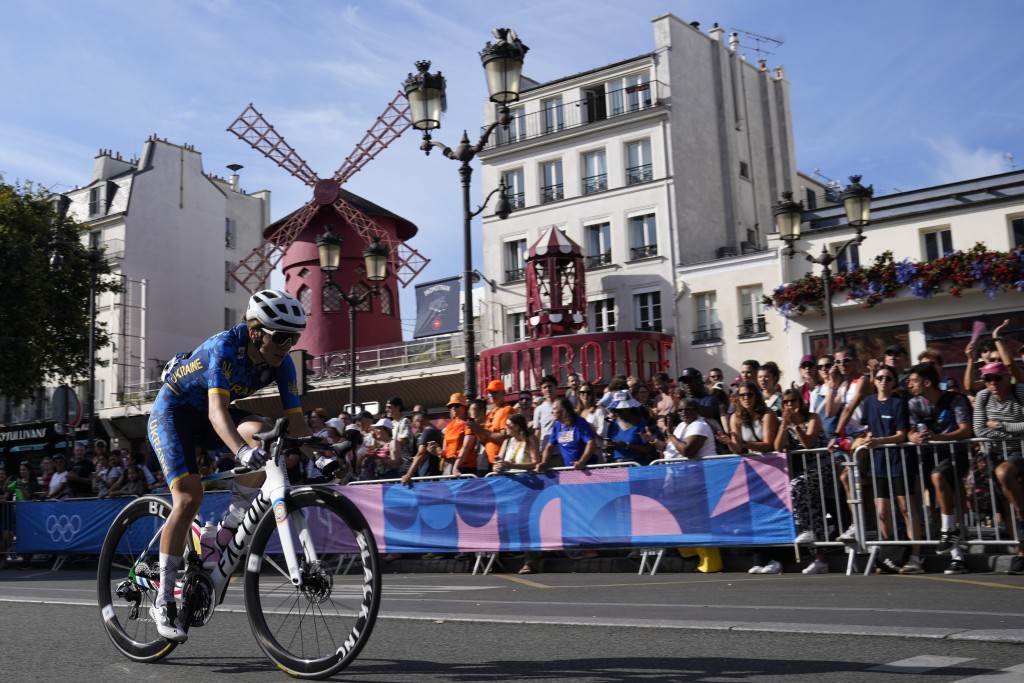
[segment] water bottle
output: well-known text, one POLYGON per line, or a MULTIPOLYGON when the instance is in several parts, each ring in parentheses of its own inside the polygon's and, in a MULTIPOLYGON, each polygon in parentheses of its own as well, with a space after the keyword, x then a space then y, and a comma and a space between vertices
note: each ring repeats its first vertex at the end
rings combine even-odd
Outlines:
POLYGON ((217 542, 217 527, 211 521, 207 521, 201 532, 200 543, 203 567, 207 570, 212 570, 218 563, 220 554, 217 542))

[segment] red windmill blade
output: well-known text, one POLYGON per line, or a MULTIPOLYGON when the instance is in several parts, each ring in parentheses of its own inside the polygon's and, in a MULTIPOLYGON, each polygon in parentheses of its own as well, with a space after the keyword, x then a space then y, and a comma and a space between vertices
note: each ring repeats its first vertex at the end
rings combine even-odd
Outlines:
POLYGON ((253 292, 263 286, 272 271, 321 206, 331 204, 368 245, 376 238, 389 247, 389 262, 398 280, 406 287, 430 262, 404 241, 397 240, 381 229, 366 215, 340 196, 341 186, 410 127, 409 107, 404 93, 399 92, 331 178, 322 180, 262 115, 250 104, 227 129, 313 189, 313 198, 283 223, 229 273, 248 291, 253 292))

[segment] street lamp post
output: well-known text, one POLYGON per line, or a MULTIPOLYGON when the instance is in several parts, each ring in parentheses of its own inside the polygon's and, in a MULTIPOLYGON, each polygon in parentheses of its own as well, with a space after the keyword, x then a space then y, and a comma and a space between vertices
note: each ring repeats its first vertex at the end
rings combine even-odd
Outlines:
MULTIPOLYGON (((382 245, 379 238, 375 237, 372 243, 364 248, 363 253, 367 279, 374 284, 371 288, 357 295, 354 284, 348 295, 338 288, 338 293, 347 304, 349 309, 350 351, 350 402, 354 411, 356 404, 356 380, 357 374, 356 351, 356 319, 357 307, 366 301, 370 295, 379 296, 379 283, 387 277, 388 246, 382 245)), ((332 226, 328 225, 324 234, 317 238, 316 242, 320 267, 327 281, 336 287, 333 282, 333 274, 339 270, 343 239, 333 231, 332 226)))
POLYGON ((787 243, 787 256, 791 259, 797 253, 803 254, 808 261, 822 266, 823 291, 827 324, 828 346, 828 353, 835 351, 835 333, 832 297, 832 276, 831 267, 834 262, 840 259, 850 246, 864 242, 863 228, 870 223, 870 208, 873 186, 864 187, 860 184, 861 176, 852 175, 849 183, 841 195, 848 223, 856 232, 855 236, 841 245, 834 253, 824 243, 821 254, 815 256, 794 246, 796 241, 800 239, 803 208, 802 202, 794 202, 791 191, 786 191, 781 194, 781 200, 772 208, 780 238, 787 243))
MULTIPOLYGON (((64 263, 62 251, 67 251, 84 260, 89 264, 89 286, 88 309, 89 326, 88 337, 88 374, 85 409, 88 420, 88 442, 91 449, 95 436, 95 356, 97 315, 96 308, 96 297, 98 286, 98 267, 103 258, 103 252, 96 248, 84 248, 78 243, 66 241, 56 237, 56 227, 49 263, 51 268, 61 268, 64 263)), ((59 224, 66 215, 70 205, 70 199, 64 195, 59 195, 56 200, 59 224)))
POLYGON ((409 75, 403 86, 409 102, 414 127, 423 131, 422 150, 428 155, 434 147, 440 148, 445 157, 460 162, 459 172, 462 188, 464 259, 463 285, 464 291, 463 318, 463 332, 465 351, 465 363, 464 394, 471 399, 477 396, 477 383, 472 284, 473 275, 471 222, 473 217, 482 212, 493 194, 500 193, 495 213, 499 218, 505 219, 511 211, 502 182, 497 189, 488 194, 483 204, 475 211, 471 211, 470 186, 472 171, 470 163, 485 146, 491 134, 499 124, 507 128, 511 120, 508 105, 517 101, 520 96, 522 65, 528 47, 521 42, 511 28, 494 29, 495 42, 488 42, 480 54, 485 71, 491 101, 499 105, 499 117, 486 127, 475 145, 470 144, 468 132, 464 130, 460 145, 453 150, 445 144, 432 140, 430 131, 441 127, 441 115, 447 108, 445 92, 446 81, 440 72, 428 74, 431 62, 427 61, 416 62, 418 73, 409 75))

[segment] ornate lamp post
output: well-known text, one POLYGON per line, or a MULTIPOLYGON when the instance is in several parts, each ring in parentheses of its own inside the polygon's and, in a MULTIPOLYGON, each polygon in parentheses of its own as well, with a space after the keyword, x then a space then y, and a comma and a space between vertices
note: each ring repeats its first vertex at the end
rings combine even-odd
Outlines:
POLYGON ((522 66, 528 47, 522 43, 511 28, 494 29, 495 42, 488 42, 480 54, 487 80, 491 101, 499 105, 499 118, 485 128, 476 144, 472 146, 465 129, 459 146, 453 150, 445 144, 431 140, 430 131, 441 127, 441 115, 447 108, 445 92, 446 81, 440 72, 428 74, 431 62, 427 61, 416 62, 418 73, 409 75, 404 84, 404 89, 409 101, 414 127, 423 131, 422 150, 428 155, 434 147, 441 149, 444 157, 461 162, 459 172, 462 184, 464 257, 463 286, 464 290, 463 329, 465 352, 465 395, 473 399, 477 393, 477 380, 472 298, 472 247, 471 222, 473 217, 481 213, 494 193, 500 193, 495 214, 504 220, 511 212, 503 183, 488 195, 483 204, 475 211, 471 211, 470 184, 472 169, 470 163, 485 146, 493 131, 499 124, 507 128, 511 119, 507 105, 518 101, 520 94, 522 66))
MULTIPOLYGON (((379 283, 387 277, 388 248, 375 237, 372 244, 365 247, 363 251, 367 279, 373 284, 372 288, 357 294, 354 285, 347 295, 338 288, 339 294, 349 307, 350 351, 350 402, 354 408, 357 404, 356 391, 357 364, 356 359, 356 319, 357 307, 366 301, 369 296, 379 296, 379 283)), ((332 226, 328 225, 324 234, 316 239, 320 269, 332 286, 337 287, 333 282, 333 274, 339 270, 343 241, 341 237, 332 231, 332 226)))
MULTIPOLYGON (((95 436, 95 373, 96 361, 95 356, 97 316, 96 303, 98 276, 98 267, 103 258, 103 252, 95 248, 84 249, 80 243, 70 242, 54 237, 49 263, 52 269, 64 267, 64 250, 89 263, 89 294, 88 305, 89 309, 88 354, 88 374, 85 409, 88 420, 88 442, 91 449, 95 436)), ((56 199, 58 225, 64 219, 72 201, 66 195, 59 195, 56 199)))
POLYGON ((822 275, 827 323, 828 345, 829 353, 835 350, 835 334, 833 314, 831 268, 832 264, 840 258, 852 244, 860 244, 866 238, 862 233, 863 228, 870 223, 870 208, 873 186, 864 187, 860 184, 861 176, 853 175, 841 196, 849 226, 855 229, 856 235, 838 248, 834 253, 830 251, 827 244, 823 245, 821 254, 814 256, 805 251, 796 249, 795 242, 800 239, 803 208, 802 202, 794 202, 791 191, 786 191, 781 194, 781 200, 772 208, 780 238, 787 243, 786 255, 791 259, 796 253, 803 254, 808 261, 823 266, 822 275))

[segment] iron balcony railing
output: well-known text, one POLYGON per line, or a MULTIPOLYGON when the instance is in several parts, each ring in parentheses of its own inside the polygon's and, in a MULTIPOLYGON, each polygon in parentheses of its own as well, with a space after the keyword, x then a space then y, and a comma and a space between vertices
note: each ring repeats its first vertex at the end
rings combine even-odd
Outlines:
POLYGON ((722 329, 721 325, 712 325, 693 331, 692 335, 694 344, 714 342, 718 342, 722 340, 722 329))
POLYGON ((516 282, 521 281, 525 279, 525 268, 520 268, 518 269, 506 269, 505 274, 505 282, 516 282))
POLYGON ((525 193, 522 192, 518 193, 507 193, 506 197, 509 203, 510 209, 515 210, 525 208, 525 193))
POLYGON ((583 194, 586 195, 605 191, 608 189, 607 178, 607 174, 601 174, 582 178, 583 188, 583 194))
POLYGON ((657 80, 609 90, 601 96, 563 102, 560 106, 548 107, 533 113, 516 116, 507 130, 500 126, 495 130, 487 147, 492 148, 531 139, 566 130, 599 123, 611 119, 664 106, 663 101, 667 88, 657 80))
POLYGON ((639 184, 651 181, 653 178, 653 173, 652 164, 645 164, 639 166, 627 168, 626 175, 627 185, 639 184))
POLYGON ((546 186, 541 188, 541 203, 547 203, 563 199, 564 197, 564 191, 563 184, 559 183, 554 185, 546 186))
POLYGON ((630 250, 630 258, 634 261, 657 256, 658 252, 657 244, 652 244, 643 246, 633 247, 630 250))
POLYGON ((595 268, 610 265, 612 261, 612 256, 610 251, 594 255, 590 255, 586 257, 586 268, 595 268))
POLYGON ((759 337, 767 335, 767 327, 765 318, 760 318, 743 321, 739 326, 739 338, 743 339, 759 337))

